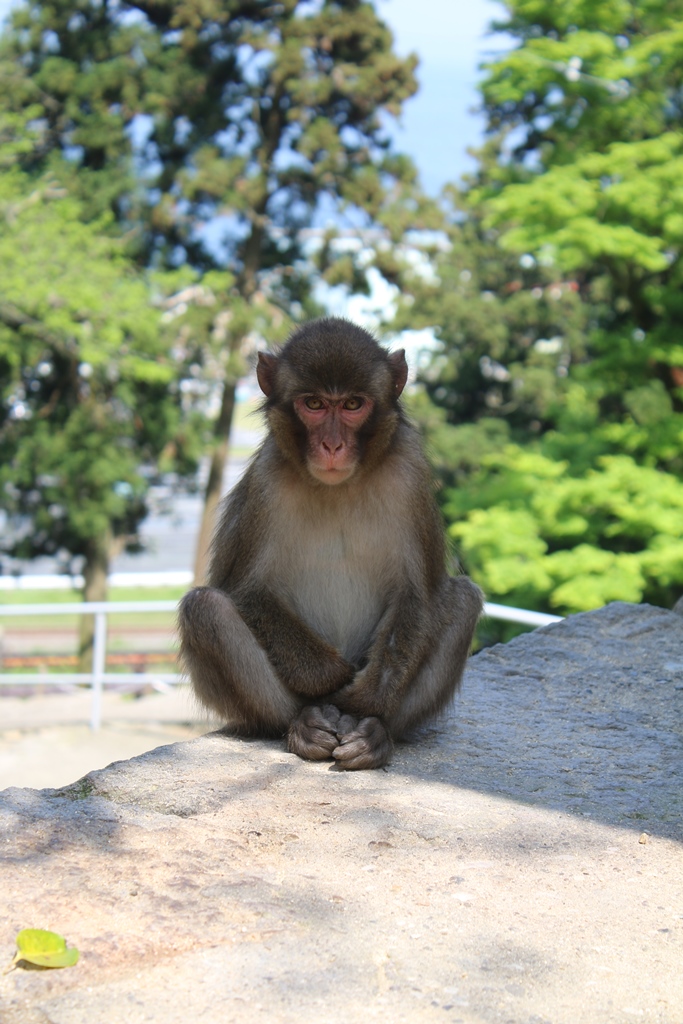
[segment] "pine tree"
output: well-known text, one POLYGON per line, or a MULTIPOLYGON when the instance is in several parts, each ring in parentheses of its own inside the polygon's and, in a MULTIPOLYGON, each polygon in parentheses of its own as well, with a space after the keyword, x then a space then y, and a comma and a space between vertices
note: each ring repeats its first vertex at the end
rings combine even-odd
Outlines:
POLYGON ((204 523, 198 547, 197 576, 202 576, 205 551, 222 477, 241 358, 256 324, 266 316, 277 321, 277 309, 293 320, 318 310, 311 289, 321 270, 331 282, 367 288, 362 246, 338 259, 333 240, 339 226, 380 227, 393 239, 409 226, 423 226, 435 215, 420 197, 412 164, 391 152, 384 118, 399 115, 402 102, 415 92, 415 58, 399 59, 392 51, 392 35, 370 4, 359 0, 286 0, 276 5, 243 0, 190 0, 183 4, 141 2, 110 5, 87 2, 75 9, 68 0, 31 0, 14 15, 5 48, 28 69, 31 88, 25 102, 42 102, 48 127, 44 145, 25 155, 24 167, 44 166, 52 149, 64 152, 74 169, 74 185, 91 217, 108 208, 131 233, 131 245, 143 266, 177 266, 186 262, 199 271, 220 267, 234 274, 234 286, 224 300, 232 316, 224 332, 228 355, 220 412, 215 425, 204 523), (326 220, 335 223, 317 253, 311 252, 303 230, 326 220))

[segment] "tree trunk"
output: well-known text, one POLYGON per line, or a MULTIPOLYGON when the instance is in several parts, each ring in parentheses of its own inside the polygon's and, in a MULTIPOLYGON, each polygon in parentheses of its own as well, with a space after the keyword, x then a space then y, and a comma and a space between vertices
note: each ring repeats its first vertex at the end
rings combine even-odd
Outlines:
POLYGON ((205 581, 211 541, 215 526, 217 507, 221 497, 225 467, 229 450, 229 441, 234 411, 237 381, 228 379, 224 385, 221 408, 214 430, 215 442, 212 449, 210 467, 196 550, 194 572, 194 583, 199 586, 205 581))
MULTIPOLYGON (((229 443, 234 411, 237 380, 228 378, 224 385, 221 408, 214 430, 214 443, 211 453, 211 462, 195 556, 194 575, 194 586, 202 585, 205 581, 208 567, 210 547, 216 523, 216 513, 222 492, 224 473, 229 451, 229 443)), ((249 237, 246 241, 244 253, 244 263, 238 286, 239 293, 249 303, 257 289, 257 274, 260 263, 263 234, 261 219, 265 211, 267 198, 265 196, 255 212, 249 237)), ((231 345, 231 353, 239 351, 244 338, 233 338, 231 345)))
MULTIPOLYGON (((83 597, 84 601, 105 601, 107 597, 107 581, 112 544, 111 536, 108 530, 103 538, 94 538, 88 543, 85 554, 83 597)), ((78 673, 90 673, 93 668, 94 616, 89 614, 83 614, 80 619, 79 638, 79 658, 78 673)))

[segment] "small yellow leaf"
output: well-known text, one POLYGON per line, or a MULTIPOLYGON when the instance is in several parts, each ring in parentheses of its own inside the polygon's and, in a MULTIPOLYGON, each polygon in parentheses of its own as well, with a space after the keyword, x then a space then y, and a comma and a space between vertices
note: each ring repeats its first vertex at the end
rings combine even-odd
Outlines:
POLYGON ((65 939, 57 933, 39 929, 25 929, 20 931, 16 938, 17 950, 9 969, 21 962, 27 962, 44 968, 58 968, 76 965, 80 955, 76 948, 67 949, 65 939))
POLYGON ((24 929, 17 934, 16 942, 19 952, 26 954, 44 954, 61 952, 66 949, 66 940, 57 933, 39 929, 24 929))
POLYGON ((54 968, 73 966, 78 962, 79 956, 79 951, 75 948, 70 948, 57 953, 47 954, 21 954, 20 959, 41 967, 54 968))

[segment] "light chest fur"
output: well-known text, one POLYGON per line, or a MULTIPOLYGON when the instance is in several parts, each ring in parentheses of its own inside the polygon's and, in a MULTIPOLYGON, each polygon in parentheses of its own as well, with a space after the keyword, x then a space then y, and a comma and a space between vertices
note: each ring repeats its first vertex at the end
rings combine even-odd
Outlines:
POLYGON ((395 480, 370 490, 349 486, 306 488, 282 480, 277 487, 269 513, 268 541, 261 553, 259 569, 280 598, 292 611, 335 647, 349 660, 356 661, 366 653, 386 606, 388 595, 396 592, 407 569, 400 553, 409 549, 408 538, 397 536, 395 509, 405 498, 395 480))

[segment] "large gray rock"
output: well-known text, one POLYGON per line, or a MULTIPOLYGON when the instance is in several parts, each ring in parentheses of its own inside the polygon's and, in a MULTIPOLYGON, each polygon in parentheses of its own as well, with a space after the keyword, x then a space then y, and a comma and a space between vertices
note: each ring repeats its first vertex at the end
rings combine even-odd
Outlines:
POLYGON ((475 656, 453 712, 414 744, 400 746, 390 767, 381 771, 345 774, 328 764, 303 763, 277 743, 241 741, 218 734, 166 747, 95 773, 63 790, 6 790, 1 795, 0 949, 9 964, 16 934, 22 927, 54 928, 82 951, 77 967, 59 971, 16 970, 0 979, 0 1020, 5 1024, 116 1024, 267 1021, 337 1023, 338 1019, 519 1024, 604 1024, 633 1021, 679 1024, 683 1018, 683 866, 681 706, 683 702, 683 619, 660 608, 616 604, 594 613, 579 615, 475 656))

